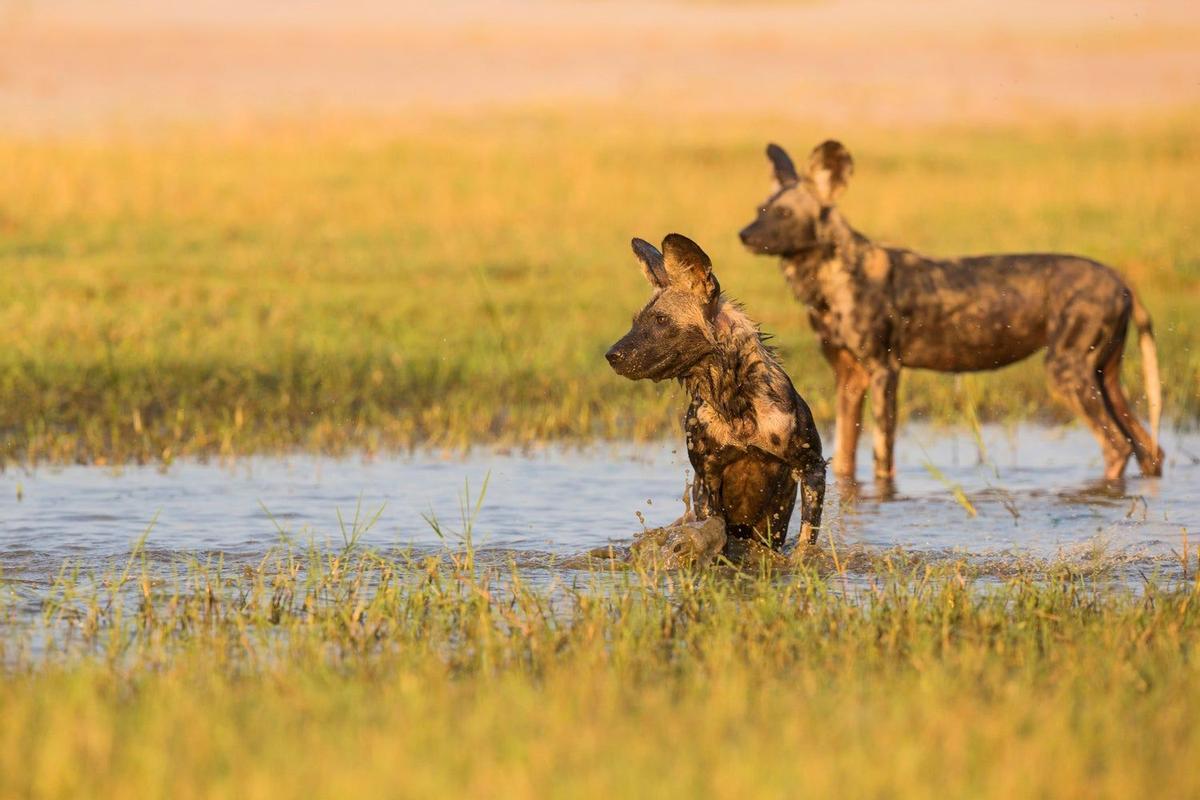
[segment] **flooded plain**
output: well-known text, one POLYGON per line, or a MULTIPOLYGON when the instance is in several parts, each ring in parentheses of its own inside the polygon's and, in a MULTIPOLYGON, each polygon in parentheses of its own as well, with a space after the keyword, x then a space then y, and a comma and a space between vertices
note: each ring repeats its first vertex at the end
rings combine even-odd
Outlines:
MULTIPOLYGON (((350 539, 387 554, 405 550, 420 554, 461 547, 465 518, 473 516, 472 543, 491 562, 515 562, 543 575, 565 570, 589 549, 628 542, 643 527, 667 524, 683 512, 681 497, 689 470, 682 447, 667 442, 566 448, 336 459, 303 455, 159 466, 41 468, 0 474, 0 567, 4 581, 31 602, 67 562, 99 572, 124 558, 145 533, 148 558, 163 565, 187 558, 223 558, 226 564, 250 563, 281 546, 339 549, 350 539)), ((980 432, 909 425, 901 431, 894 495, 868 483, 852 487, 831 482, 821 546, 866 556, 898 549, 915 558, 964 560, 998 576, 1019 566, 1069 562, 1085 569, 1097 567, 1126 583, 1180 575, 1186 546, 1193 570, 1200 538, 1200 434, 1168 431, 1162 439, 1169 456, 1165 478, 1143 479, 1131 463, 1130 477, 1116 487, 1100 483, 1100 454, 1089 434, 1079 427, 987 426, 980 432)), ((860 474, 868 473, 869 452, 860 453, 860 474)))

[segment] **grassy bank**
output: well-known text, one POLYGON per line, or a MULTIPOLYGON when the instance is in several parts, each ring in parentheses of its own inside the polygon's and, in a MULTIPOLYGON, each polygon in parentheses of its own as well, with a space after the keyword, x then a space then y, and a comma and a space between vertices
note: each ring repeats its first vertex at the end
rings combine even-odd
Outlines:
MULTIPOLYGON (((831 377, 773 262, 743 253, 734 236, 768 189, 762 147, 767 137, 787 143, 797 155, 831 133, 845 140, 857 157, 858 174, 843 204, 853 223, 878 239, 940 253, 1039 249, 1077 251, 1119 266, 1138 286, 1156 318, 1169 415, 1193 420, 1200 411, 1200 244, 1195 235, 1200 158, 1194 117, 1091 129, 1050 126, 1007 130, 833 131, 765 120, 609 120, 524 114, 412 124, 374 122, 308 129, 263 127, 240 133, 204 131, 60 141, 0 139, 0 455, 8 463, 36 460, 115 461, 295 448, 330 451, 588 436, 652 436, 673 429, 678 390, 619 381, 600 358, 647 294, 626 242, 678 229, 698 239, 714 256, 723 285, 775 334, 787 367, 820 418, 831 419, 831 377)), ((904 381, 904 414, 955 420, 969 401, 984 417, 1054 415, 1036 362, 962 382, 917 374, 904 381)), ((1134 357, 1126 364, 1130 384, 1141 383, 1134 357)))
POLYGON ((7 620, 0 685, 0 795, 49 797, 170 797, 423 796, 467 793, 496 797, 630 795, 646 796, 1067 797, 1191 796, 1198 785, 1200 605, 1193 585, 1135 594, 1094 589, 1088 579, 1065 570, 981 586, 964 565, 904 566, 882 557, 870 568, 871 586, 843 595, 838 574, 813 564, 790 576, 735 576, 722 571, 663 579, 630 573, 561 575, 556 588, 514 587, 506 572, 478 571, 468 560, 409 562, 351 553, 268 558, 259 566, 219 573, 212 565, 183 568, 171 580, 152 580, 137 565, 112 573, 101 588, 67 571, 38 623, 7 620))

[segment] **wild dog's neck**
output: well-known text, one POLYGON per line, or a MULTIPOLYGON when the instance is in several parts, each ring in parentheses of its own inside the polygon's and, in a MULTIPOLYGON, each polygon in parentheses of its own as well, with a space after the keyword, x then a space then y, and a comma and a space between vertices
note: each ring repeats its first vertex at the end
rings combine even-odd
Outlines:
POLYGON ((713 325, 714 342, 712 351, 695 366, 684 379, 684 384, 690 396, 711 406, 719 416, 728 421, 747 419, 754 414, 754 393, 746 390, 765 377, 764 373, 778 368, 772 355, 763 342, 757 326, 736 307, 722 299, 713 325))
POLYGON ((830 208, 822 220, 817 223, 813 243, 791 255, 783 257, 780 265, 785 277, 798 300, 811 307, 818 307, 824 304, 817 273, 820 265, 834 259, 841 261, 846 267, 852 269, 874 245, 867 237, 852 228, 836 208, 830 208))

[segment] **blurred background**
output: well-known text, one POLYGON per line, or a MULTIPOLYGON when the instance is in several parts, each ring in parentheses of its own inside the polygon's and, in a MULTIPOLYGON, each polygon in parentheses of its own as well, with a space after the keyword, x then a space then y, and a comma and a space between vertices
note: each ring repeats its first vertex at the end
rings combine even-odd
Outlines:
MULTIPOLYGON (((832 418, 831 379, 773 261, 744 253, 735 237, 769 190, 764 143, 779 140, 799 159, 824 138, 840 138, 855 155, 858 172, 842 205, 853 225, 878 240, 943 255, 1002 250, 1058 250, 1082 253, 1120 268, 1143 293, 1158 324, 1170 420, 1186 423, 1200 411, 1198 331, 1200 180, 1200 12, 1194 2, 657 2, 273 2, 139 3, 121 0, 0 0, 0 450, 7 461, 170 459, 182 453, 233 453, 301 447, 318 450, 660 435, 673 429, 677 395, 613 378, 600 356, 647 295, 626 243, 679 230, 713 254, 724 287, 774 334, 792 375, 824 424, 832 418)), ((951 423, 978 418, 1066 418, 1046 393, 1037 362, 992 375, 905 377, 903 413, 951 423)), ((1126 379, 1137 394, 1140 370, 1131 356, 1126 379)))
POLYGON ((864 122, 892 125, 1029 121, 1048 115, 1072 120, 1164 112, 1200 100, 1200 13, 1185 1, 943 2, 711 2, 639 3, 616 0, 402 3, 359 0, 338 4, 273 0, 139 3, 132 0, 3 0, 2 113, 16 130, 49 131, 186 121, 231 122, 271 117, 355 113, 397 115, 580 104, 662 115, 681 112, 762 113, 844 125, 864 122))

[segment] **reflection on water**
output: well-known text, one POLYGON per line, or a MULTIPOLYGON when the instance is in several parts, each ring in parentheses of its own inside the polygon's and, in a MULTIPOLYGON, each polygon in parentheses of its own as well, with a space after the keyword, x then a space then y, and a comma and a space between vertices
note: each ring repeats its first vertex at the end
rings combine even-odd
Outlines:
MULTIPOLYGON (((608 543, 627 542, 643 525, 664 525, 679 516, 687 466, 686 454, 672 443, 645 445, 601 445, 581 452, 552 447, 525 453, 476 452, 464 457, 417 456, 338 460, 311 456, 242 459, 233 464, 178 463, 165 470, 154 467, 102 468, 77 466, 0 474, 0 567, 4 578, 35 592, 69 559, 97 569, 123 555, 149 527, 147 549, 153 559, 168 561, 182 554, 221 554, 233 562, 259 558, 286 537, 294 543, 338 547, 354 519, 379 518, 360 540, 379 549, 443 547, 444 542, 424 517, 438 520, 451 545, 487 479, 486 495, 474 525, 474 544, 506 559, 542 567, 608 543)), ((910 425, 901 432, 894 495, 881 502, 879 486, 830 485, 825 529, 848 554, 899 548, 916 555, 964 557, 991 566, 1033 560, 1107 558, 1131 565, 1130 579, 1147 570, 1177 571, 1185 529, 1200 538, 1200 435, 1168 432, 1163 441, 1170 458, 1164 479, 1142 479, 1135 474, 1118 487, 1099 484, 1100 453, 1089 434, 1080 428, 986 427, 980 440, 968 432, 910 425)), ((870 456, 863 450, 859 470, 865 474, 870 456)))

